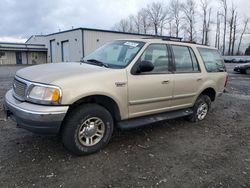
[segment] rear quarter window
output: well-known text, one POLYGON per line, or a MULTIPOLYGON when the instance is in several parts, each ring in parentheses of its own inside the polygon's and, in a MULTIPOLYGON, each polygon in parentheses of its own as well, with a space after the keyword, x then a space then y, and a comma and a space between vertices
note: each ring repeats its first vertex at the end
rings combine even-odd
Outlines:
POLYGON ((197 48, 201 56, 207 71, 208 72, 225 72, 226 70, 226 69, 223 58, 222 57, 216 49, 202 48, 199 47, 197 48))

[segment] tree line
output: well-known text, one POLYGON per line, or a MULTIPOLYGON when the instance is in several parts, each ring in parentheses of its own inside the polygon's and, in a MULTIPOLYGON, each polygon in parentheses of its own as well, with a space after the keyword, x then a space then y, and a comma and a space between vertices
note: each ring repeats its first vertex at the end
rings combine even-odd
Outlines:
POLYGON ((166 3, 160 2, 154 2, 139 10, 135 15, 131 15, 121 20, 113 26, 113 29, 118 31, 142 34, 152 34, 160 36, 165 35, 177 37, 181 37, 185 40, 200 43, 206 45, 214 46, 220 50, 223 55, 238 55, 242 54, 241 49, 242 42, 244 35, 249 34, 249 30, 248 26, 249 22, 249 18, 239 13, 241 13, 233 1, 225 0, 216 0, 213 4, 208 0, 170 0, 166 3))

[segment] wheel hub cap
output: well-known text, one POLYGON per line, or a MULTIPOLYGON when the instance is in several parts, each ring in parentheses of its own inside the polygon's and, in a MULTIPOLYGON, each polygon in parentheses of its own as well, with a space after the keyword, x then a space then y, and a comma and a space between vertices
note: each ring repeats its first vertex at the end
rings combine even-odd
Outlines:
POLYGON ((199 120, 203 120, 207 114, 208 110, 208 105, 206 103, 202 103, 199 107, 197 111, 197 115, 199 120))
POLYGON ((97 129, 94 122, 91 122, 90 124, 83 128, 84 133, 87 137, 91 137, 96 133, 96 129, 97 129))
POLYGON ((96 144, 103 138, 105 130, 105 126, 103 121, 100 118, 96 117, 91 117, 84 121, 81 125, 78 132, 78 138, 81 144, 85 146, 92 146, 96 144))

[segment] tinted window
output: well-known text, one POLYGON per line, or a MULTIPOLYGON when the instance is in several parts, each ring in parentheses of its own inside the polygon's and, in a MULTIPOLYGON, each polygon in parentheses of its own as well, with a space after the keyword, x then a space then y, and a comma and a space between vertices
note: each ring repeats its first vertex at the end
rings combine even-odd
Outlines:
POLYGON ((153 71, 151 71, 151 73, 168 72, 169 62, 169 55, 167 50, 167 46, 163 44, 153 44, 149 45, 147 49, 146 49, 141 57, 140 61, 149 61, 153 63, 154 67, 153 71))
POLYGON ((192 50, 188 47, 182 46, 172 45, 172 47, 174 55, 176 70, 176 72, 194 72, 199 70, 197 61, 195 56, 192 50))
POLYGON ((226 71, 225 64, 224 66, 224 61, 222 57, 217 50, 213 49, 202 48, 198 48, 199 51, 204 63, 206 68, 208 72, 217 72, 226 71))

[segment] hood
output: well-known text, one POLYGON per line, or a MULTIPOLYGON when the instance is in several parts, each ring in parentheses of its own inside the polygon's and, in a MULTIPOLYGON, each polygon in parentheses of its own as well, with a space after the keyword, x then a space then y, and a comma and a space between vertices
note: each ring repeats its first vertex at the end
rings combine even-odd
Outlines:
POLYGON ((250 63, 244 63, 242 64, 237 64, 236 67, 240 67, 249 66, 250 68, 250 63))
POLYGON ((45 64, 27 67, 17 71, 16 75, 24 79, 35 82, 46 83, 48 84, 53 82, 59 79, 75 76, 80 75, 84 75, 99 72, 107 71, 110 69, 103 67, 82 63, 83 64, 77 63, 48 63, 50 64, 45 64))

